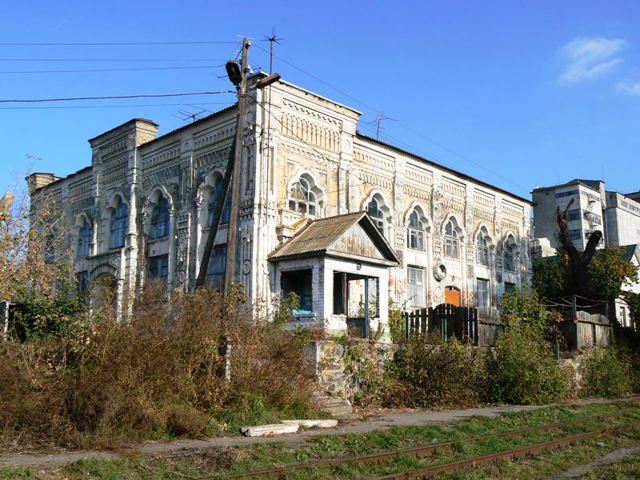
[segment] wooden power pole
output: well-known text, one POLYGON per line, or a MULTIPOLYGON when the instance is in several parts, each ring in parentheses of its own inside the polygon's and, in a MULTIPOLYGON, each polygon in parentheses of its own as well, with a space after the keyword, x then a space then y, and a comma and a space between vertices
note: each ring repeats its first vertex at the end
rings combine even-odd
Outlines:
MULTIPOLYGON (((208 234, 195 286, 197 289, 205 286, 208 267, 214 247, 219 224, 230 187, 231 191, 230 219, 228 227, 226 264, 224 288, 224 292, 228 293, 229 289, 235 278, 238 238, 241 166, 243 146, 243 137, 248 98, 247 76, 249 72, 248 51, 251 44, 249 40, 244 38, 242 48, 242 57, 240 66, 236 61, 227 61, 226 68, 230 81, 235 85, 238 93, 238 111, 236 125, 236 130, 231 153, 224 175, 222 188, 223 200, 218 202, 208 234)), ((280 74, 274 73, 255 82, 255 88, 262 89, 280 79, 280 74)))
POLYGON ((247 103, 248 98, 247 93, 248 53, 250 45, 249 41, 246 37, 243 41, 241 67, 241 82, 237 84, 238 98, 238 115, 236 127, 236 134, 234 144, 234 151, 231 199, 231 205, 230 218, 228 227, 227 246, 227 250, 224 292, 228 293, 229 289, 235 278, 235 272, 237 251, 239 220, 239 213, 241 167, 243 144, 242 139, 243 135, 247 103))

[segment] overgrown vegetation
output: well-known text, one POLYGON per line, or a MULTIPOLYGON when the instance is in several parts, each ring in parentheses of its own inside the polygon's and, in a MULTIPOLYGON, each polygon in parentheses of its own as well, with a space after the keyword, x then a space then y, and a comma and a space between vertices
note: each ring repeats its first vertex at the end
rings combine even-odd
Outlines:
POLYGON ((397 353, 392 369, 394 377, 405 389, 407 394, 400 397, 402 405, 416 407, 460 407, 471 406, 487 400, 487 377, 483 353, 477 349, 464 345, 454 338, 444 342, 440 334, 436 333, 425 338, 417 335, 401 346, 397 353))
POLYGON ((615 347, 608 348, 599 348, 594 350, 586 360, 581 370, 583 387, 582 391, 583 395, 588 396, 614 398, 623 396, 629 394, 631 391, 630 373, 631 367, 627 358, 615 347))
POLYGON ((195 436, 237 431, 239 425, 269 422, 285 417, 306 417, 313 413, 313 384, 303 352, 305 343, 296 336, 288 334, 266 319, 254 321, 244 305, 211 291, 200 291, 186 296, 173 292, 170 302, 161 291, 150 289, 139 298, 130 323, 117 322, 109 308, 89 315, 78 315, 70 328, 47 335, 32 336, 25 342, 7 341, 0 344, 0 442, 7 448, 35 445, 91 446, 183 435, 195 436), (225 379, 226 361, 221 347, 226 341, 229 345, 230 375, 225 379))

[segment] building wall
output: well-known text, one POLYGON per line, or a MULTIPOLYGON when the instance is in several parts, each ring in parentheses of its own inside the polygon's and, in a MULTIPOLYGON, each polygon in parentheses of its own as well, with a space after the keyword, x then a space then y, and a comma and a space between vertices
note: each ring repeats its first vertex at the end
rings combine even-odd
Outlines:
MULTIPOLYGON (((492 306, 505 287, 505 281, 519 286, 528 282, 530 271, 529 247, 531 206, 526 200, 357 133, 359 112, 282 81, 266 90, 252 90, 243 138, 237 267, 235 280, 244 283, 251 299, 270 300, 277 289, 274 266, 269 263, 266 256, 303 226, 306 219, 364 210, 373 197, 380 199, 384 218, 384 234, 401 258, 401 266, 390 270, 388 295, 397 303, 405 305, 407 293, 407 265, 423 268, 428 306, 443 302, 445 285, 460 289, 464 303, 475 304, 477 277, 489 280, 492 306), (302 175, 309 179, 318 205, 314 216, 289 209, 292 188, 302 175), (410 213, 418 206, 424 226, 425 249, 407 249, 407 227, 410 213), (448 220, 454 218, 460 234, 460 257, 455 259, 444 256, 443 231, 448 220), (476 263, 476 237, 481 228, 489 234, 491 248, 489 267, 476 263), (507 272, 503 264, 505 241, 514 243, 517 255, 515 272, 507 272), (441 264, 447 271, 443 279, 436 275, 441 264)), ((208 197, 217 177, 224 174, 235 133, 236 108, 230 108, 156 139, 157 126, 148 120, 132 120, 91 140, 92 166, 64 179, 56 180, 33 193, 37 196, 55 195, 64 199, 65 209, 77 232, 84 217, 92 224, 92 239, 89 257, 75 259, 77 271, 87 271, 91 279, 109 275, 115 279, 122 314, 127 314, 130 298, 148 277, 148 256, 168 255, 168 287, 188 289, 194 286, 207 233, 206 218, 208 197), (123 248, 109 248, 110 220, 118 198, 129 207, 129 228, 123 248), (167 198, 170 208, 169 234, 158 241, 149 238, 151 218, 160 197, 167 198)), ((215 242, 219 245, 226 244, 227 228, 221 225, 215 242)))

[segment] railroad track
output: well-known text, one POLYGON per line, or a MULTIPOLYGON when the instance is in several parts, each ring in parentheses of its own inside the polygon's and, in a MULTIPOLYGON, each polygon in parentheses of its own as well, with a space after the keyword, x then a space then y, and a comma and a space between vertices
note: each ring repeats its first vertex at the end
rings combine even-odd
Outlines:
MULTIPOLYGON (((448 441, 422 446, 399 449, 371 454, 290 464, 285 466, 268 468, 236 474, 219 475, 200 477, 199 480, 236 479, 255 478, 274 478, 280 480, 286 480, 287 474, 299 470, 306 469, 310 470, 352 464, 383 463, 405 456, 410 456, 422 458, 453 451, 457 441, 448 441)), ((576 442, 615 431, 620 426, 614 426, 600 430, 580 433, 517 449, 431 467, 410 472, 406 472, 384 476, 379 479, 396 479, 427 478, 431 475, 444 471, 457 469, 478 464, 489 463, 502 458, 516 458, 541 451, 576 442), (436 469, 431 473, 431 469, 436 469)), ((521 437, 531 433, 552 430, 560 430, 586 423, 609 421, 624 417, 630 410, 624 410, 611 414, 605 415, 587 416, 567 421, 541 425, 522 429, 494 432, 488 435, 468 437, 461 439, 467 442, 476 442, 497 436, 513 438, 521 437)), ((640 426, 640 423, 632 425, 640 426)))

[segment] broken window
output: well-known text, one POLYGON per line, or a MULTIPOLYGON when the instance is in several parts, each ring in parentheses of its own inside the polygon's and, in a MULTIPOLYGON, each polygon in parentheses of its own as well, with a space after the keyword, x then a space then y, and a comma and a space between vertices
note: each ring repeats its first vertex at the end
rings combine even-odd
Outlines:
POLYGON ((383 212, 384 203, 380 195, 375 194, 367 206, 367 212, 382 235, 386 234, 385 233, 384 210, 383 212))
POLYGON ((316 193, 314 190, 314 183, 312 178, 308 174, 303 174, 292 186, 289 197, 289 209, 301 213, 307 213, 314 216, 318 214, 318 201, 316 193))
POLYGON ((281 285, 282 293, 284 298, 288 297, 292 292, 299 297, 300 302, 298 310, 298 313, 313 313, 312 282, 312 269, 306 269, 304 270, 287 271, 281 273, 281 285))

